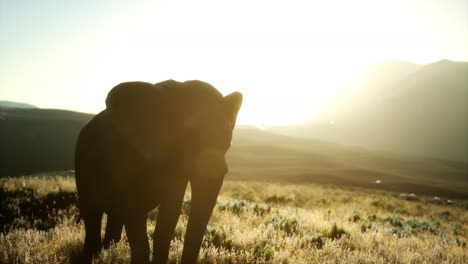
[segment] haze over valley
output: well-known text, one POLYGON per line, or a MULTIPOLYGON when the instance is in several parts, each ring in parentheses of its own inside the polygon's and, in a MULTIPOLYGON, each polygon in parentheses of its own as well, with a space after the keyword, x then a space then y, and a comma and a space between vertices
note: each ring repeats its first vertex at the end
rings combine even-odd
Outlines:
POLYGON ((268 130, 284 134, 318 139, 348 145, 360 146, 372 150, 378 150, 414 156, 428 157, 468 162, 468 63, 445 60, 441 60, 430 64, 423 65, 402 61, 392 61, 371 67, 364 75, 336 96, 317 113, 305 123, 281 127, 272 127, 268 130))

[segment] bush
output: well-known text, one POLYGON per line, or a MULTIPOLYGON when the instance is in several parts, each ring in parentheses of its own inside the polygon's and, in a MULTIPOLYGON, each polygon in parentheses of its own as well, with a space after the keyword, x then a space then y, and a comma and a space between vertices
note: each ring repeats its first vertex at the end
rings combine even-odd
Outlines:
POLYGON ((377 220, 379 218, 374 214, 370 215, 367 217, 368 220, 372 222, 377 220))
POLYGON ((257 258, 262 258, 266 260, 267 261, 269 261, 273 259, 275 252, 275 251, 274 247, 265 241, 261 241, 261 242, 256 243, 253 247, 251 251, 253 255, 257 258))
POLYGON ((405 223, 405 222, 401 217, 397 216, 391 216, 387 217, 382 221, 390 223, 393 227, 404 227, 405 223))
POLYGON ((424 221, 418 221, 415 219, 408 219, 406 223, 411 229, 419 231, 428 231, 434 233, 435 233, 436 230, 432 227, 431 223, 424 221))
POLYGON ((269 219, 264 223, 269 226, 271 223, 274 227, 279 229, 283 231, 288 235, 297 234, 299 231, 299 222, 294 218, 276 217, 274 217, 269 219))
POLYGON ((305 243, 302 245, 311 245, 316 248, 318 249, 322 249, 326 242, 327 238, 322 234, 316 234, 309 237, 305 238, 305 243))
POLYGON ((218 205, 218 209, 221 211, 230 211, 237 215, 240 214, 248 209, 247 202, 246 202, 243 200, 233 200, 233 201, 226 202, 228 203, 218 205))
POLYGON ((77 215, 77 204, 78 198, 76 192, 70 192, 62 191, 50 193, 44 196, 38 196, 33 189, 27 188, 23 188, 12 191, 8 191, 0 188, 0 232, 6 232, 12 228, 32 228, 40 230, 47 230, 54 227, 66 214, 72 214, 77 215))
POLYGON ((332 227, 328 233, 327 232, 327 237, 333 240, 335 239, 339 239, 343 236, 345 235, 349 235, 349 233, 345 230, 344 229, 337 226, 335 222, 332 227))
POLYGON ((360 229, 362 233, 364 233, 368 231, 368 230, 372 228, 372 224, 366 221, 362 223, 361 222, 360 229))
POLYGON ((405 220, 398 216, 388 216, 383 221, 389 223, 393 227, 391 231, 393 234, 397 234, 400 237, 407 237, 415 233, 415 232, 428 231, 432 233, 436 233, 436 230, 430 222, 424 221, 419 221, 413 218, 405 221, 405 220))
POLYGON ((219 248, 221 247, 229 250, 233 248, 233 243, 232 241, 227 235, 223 228, 213 227, 208 227, 205 233, 205 241, 214 246, 219 248))
POLYGON ((271 212, 271 207, 270 205, 260 204, 255 204, 254 209, 253 207, 254 213, 258 216, 263 216, 271 212))

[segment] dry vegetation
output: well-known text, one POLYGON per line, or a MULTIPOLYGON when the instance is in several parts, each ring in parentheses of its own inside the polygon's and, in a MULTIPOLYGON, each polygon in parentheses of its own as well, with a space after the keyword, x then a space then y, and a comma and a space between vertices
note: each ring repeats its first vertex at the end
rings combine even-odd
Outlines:
MULTIPOLYGON (((428 197, 409 196, 405 197, 396 193, 310 184, 303 185, 226 181, 208 228, 200 257, 201 263, 468 263, 468 214, 466 201, 455 201, 452 205, 442 200, 434 200, 428 197)), ((73 177, 68 176, 0 178, 0 263, 65 263, 74 261, 82 246, 84 233, 82 222, 77 223, 76 197, 73 177)), ((171 249, 170 258, 171 263, 177 263, 180 259, 189 206, 190 194, 188 190, 183 212, 178 223, 171 249)), ((130 251, 124 237, 122 241, 112 246, 95 259, 93 263, 128 263, 130 251)), ((155 210, 148 215, 148 234, 150 238, 154 228, 155 210)))

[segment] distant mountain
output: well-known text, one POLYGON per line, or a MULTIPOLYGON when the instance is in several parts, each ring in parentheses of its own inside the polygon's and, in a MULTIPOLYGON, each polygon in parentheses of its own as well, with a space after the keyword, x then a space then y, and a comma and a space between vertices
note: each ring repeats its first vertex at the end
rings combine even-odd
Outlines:
MULTIPOLYGON (((391 71, 387 68, 376 68, 334 100, 330 104, 320 115, 320 119, 307 125, 273 130, 282 133, 299 136, 304 136, 349 145, 363 146, 369 149, 388 151, 409 155, 433 157, 445 159, 458 160, 468 162, 468 63, 444 60, 432 64, 421 66, 408 64, 404 64, 400 72, 391 71)), ((402 65, 389 64, 398 68, 402 65)))
POLYGON ((38 108, 35 106, 30 104, 17 102, 7 101, 0 101, 0 107, 9 108, 38 108))

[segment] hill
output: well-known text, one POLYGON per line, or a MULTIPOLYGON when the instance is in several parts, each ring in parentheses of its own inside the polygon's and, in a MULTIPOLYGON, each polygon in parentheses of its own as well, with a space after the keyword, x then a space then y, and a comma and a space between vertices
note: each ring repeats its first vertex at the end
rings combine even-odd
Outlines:
POLYGON ((45 171, 67 170, 73 168, 73 156, 76 139, 80 130, 92 117, 92 115, 61 110, 37 109, 0 108, 0 177, 7 176, 14 176, 45 171))
POLYGON ((7 108, 38 108, 35 106, 30 104, 17 102, 7 101, 0 101, 0 107, 7 108))
POLYGON ((375 188, 407 193, 418 193, 438 196, 459 197, 468 197, 468 163, 438 159, 409 157, 385 152, 372 152, 362 148, 350 147, 318 140, 298 138, 278 135, 247 127, 239 127, 234 137, 232 146, 227 156, 230 167, 229 179, 278 181, 289 182, 306 182, 375 188))
MULTIPOLYGON (((364 149, 344 146, 317 140, 290 137, 274 134, 251 127, 238 126, 234 134, 233 143, 227 157, 230 168, 227 178, 235 180, 255 180, 306 183, 304 182, 355 186, 384 189, 401 192, 422 193, 433 195, 451 197, 468 197, 467 163, 434 159, 425 159, 402 157, 392 154, 377 152, 370 152, 364 149)), ((82 127, 91 119, 92 115, 61 110, 23 109, 1 109, 6 119, 0 120, 0 176, 15 176, 41 172, 73 169, 73 156, 76 139, 82 127)))
POLYGON ((274 129, 276 132, 325 140, 342 144, 360 146, 373 150, 388 151, 407 155, 422 156, 463 161, 468 163, 468 63, 443 60, 432 64, 422 66, 405 64, 400 72, 392 71, 401 64, 390 64, 394 67, 378 67, 372 70, 360 80, 333 100, 319 115, 319 119, 301 126, 274 129))

